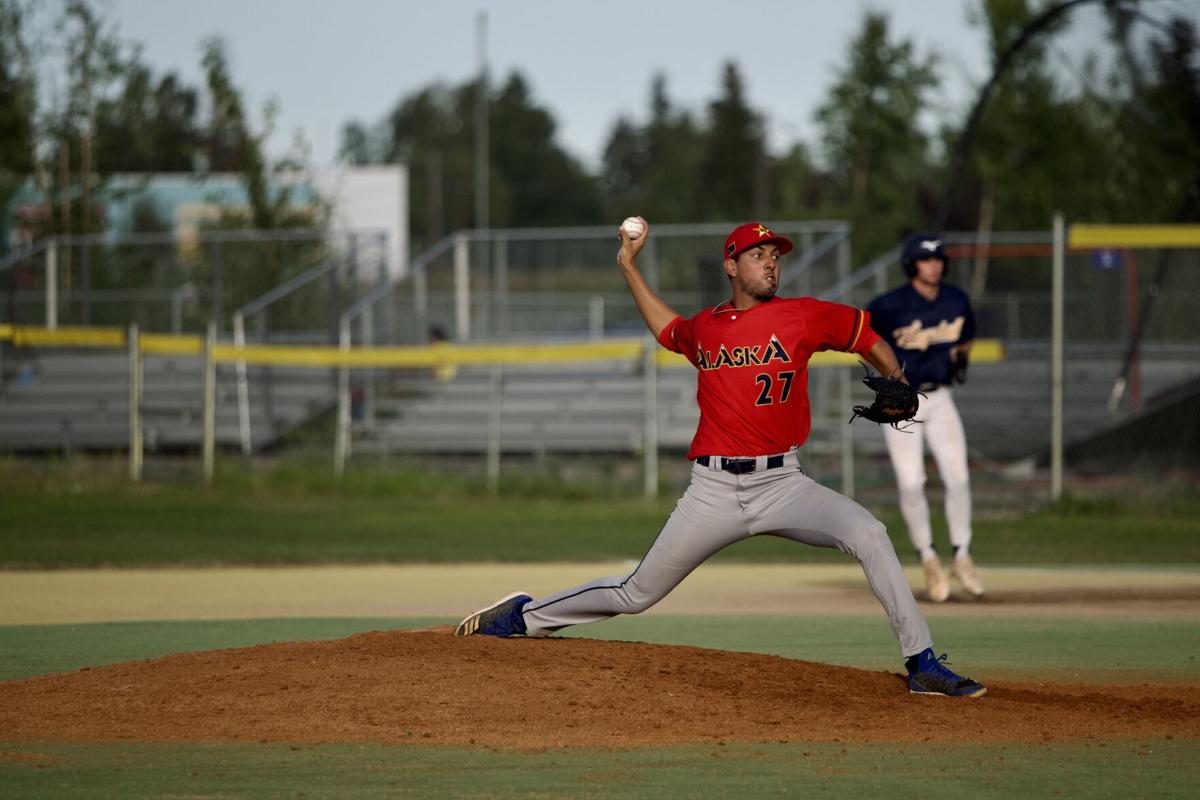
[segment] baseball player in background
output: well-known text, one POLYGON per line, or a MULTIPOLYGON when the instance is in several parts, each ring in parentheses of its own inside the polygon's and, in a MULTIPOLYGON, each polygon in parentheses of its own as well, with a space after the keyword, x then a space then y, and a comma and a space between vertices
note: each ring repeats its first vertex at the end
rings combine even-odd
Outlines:
POLYGON ((974 313, 964 291, 944 282, 947 260, 942 240, 935 234, 919 233, 905 239, 900 260, 909 282, 874 299, 868 306, 872 327, 894 350, 910 383, 925 395, 919 406, 921 424, 900 428, 881 426, 896 476, 900 507, 910 539, 924 567, 928 597, 935 602, 944 602, 950 595, 950 582, 934 547, 926 493, 925 443, 933 454, 944 488, 944 503, 953 555, 951 572, 967 592, 978 598, 985 593, 970 554, 972 506, 964 429, 953 399, 952 382, 965 383, 969 353, 975 333, 974 313))
POLYGON ((884 525, 856 502, 813 481, 801 470, 798 451, 810 434, 807 364, 813 353, 827 349, 856 353, 886 376, 903 375, 891 347, 871 330, 867 314, 858 308, 807 298, 777 298, 781 257, 793 249, 792 241, 755 222, 739 226, 725 239, 723 267, 731 286, 731 299, 685 320, 649 287, 635 263, 651 232, 645 220, 637 217, 633 239, 623 225, 617 261, 641 315, 661 345, 684 356, 699 370, 697 396, 701 417, 687 457, 693 461, 690 485, 646 554, 630 574, 603 578, 536 600, 518 591, 467 617, 457 626, 456 635, 547 636, 566 627, 644 611, 659 601, 697 567, 720 549, 755 535, 773 535, 813 546, 836 548, 860 561, 869 586, 885 610, 905 661, 911 693, 980 697, 986 687, 947 668, 945 655, 935 657, 928 626, 918 608, 884 525))

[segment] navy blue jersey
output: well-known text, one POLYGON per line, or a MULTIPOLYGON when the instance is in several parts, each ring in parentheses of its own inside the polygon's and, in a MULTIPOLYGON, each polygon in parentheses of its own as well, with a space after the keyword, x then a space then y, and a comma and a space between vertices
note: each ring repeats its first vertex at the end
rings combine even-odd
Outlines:
POLYGON ((925 299, 909 282, 874 299, 869 306, 872 328, 891 345, 910 383, 915 386, 926 384, 950 385, 952 375, 950 352, 955 345, 972 340, 975 335, 974 314, 966 294, 957 287, 943 283, 936 298, 932 302, 925 299))

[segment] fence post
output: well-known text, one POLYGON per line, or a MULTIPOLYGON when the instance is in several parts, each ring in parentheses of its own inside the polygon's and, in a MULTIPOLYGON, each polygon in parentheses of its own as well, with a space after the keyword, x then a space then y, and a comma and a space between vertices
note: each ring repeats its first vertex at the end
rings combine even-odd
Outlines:
MULTIPOLYGON (((375 410, 377 370, 373 367, 367 370, 364 386, 363 405, 363 421, 368 430, 372 430, 375 424, 376 410, 375 410)), ((375 328, 373 307, 367 307, 363 312, 361 318, 361 326, 360 341, 363 347, 373 347, 375 343, 375 328)))
POLYGON ((412 276, 414 312, 413 316, 417 324, 413 340, 419 343, 427 342, 428 316, 428 298, 427 281, 425 271, 421 269, 416 271, 412 276))
MULTIPOLYGON (((338 366, 338 398, 334 461, 335 474, 340 477, 344 474, 345 464, 350 452, 351 399, 349 373, 349 366, 344 362, 338 366)), ((343 315, 339 325, 339 352, 349 353, 351 340, 349 318, 343 315)))
POLYGON ((494 256, 493 260, 495 277, 493 290, 496 308, 496 331, 502 336, 507 336, 511 329, 511 318, 509 284, 508 255, 508 243, 506 238, 499 236, 494 243, 494 256))
POLYGON ((488 493, 494 495, 498 492, 501 452, 503 384, 503 365, 495 362, 490 368, 489 383, 489 394, 490 398, 488 424, 487 465, 486 464, 488 493))
POLYGON ((211 319, 207 325, 204 356, 203 442, 203 473, 205 486, 211 486, 213 481, 215 454, 216 382, 216 371, 215 350, 217 339, 217 322, 211 319))
MULTIPOLYGON (((262 418, 267 424, 268 436, 273 429, 273 422, 275 418, 274 397, 274 367, 269 364, 263 364, 259 369, 260 400, 261 404, 262 418)), ((258 340, 260 344, 268 344, 271 339, 270 306, 261 310, 258 315, 258 340)))
POLYGON ((212 308, 213 320, 218 322, 223 319, 224 290, 223 285, 223 252, 220 241, 213 243, 212 250, 212 308))
POLYGON ((591 339, 596 340, 604 339, 605 297, 599 294, 595 294, 590 297, 589 304, 589 318, 591 339))
POLYGON ((91 274, 90 267, 90 247, 85 240, 80 247, 80 268, 81 320, 83 325, 90 326, 92 322, 91 274))
POLYGON ((851 262, 850 241, 848 235, 842 237, 837 243, 837 273, 839 285, 847 285, 846 295, 840 300, 844 303, 853 305, 853 286, 848 285, 851 272, 851 262))
MULTIPOLYGON (((798 257, 807 257, 808 253, 813 249, 813 232, 806 226, 801 232, 800 236, 801 240, 801 253, 798 257)), ((815 269, 811 268, 805 270, 801 276, 800 295, 805 296, 809 296, 812 292, 811 285, 812 281, 811 277, 815 269)))
MULTIPOLYGON (((238 410, 239 433, 242 456, 250 456, 252 451, 252 440, 248 390, 247 367, 245 360, 239 357, 236 363, 236 378, 238 410)), ((241 311, 236 311, 233 316, 232 321, 235 347, 240 351, 245 347, 245 335, 244 316, 241 311)))
POLYGON ((335 265, 326 275, 327 283, 326 296, 328 331, 329 342, 332 344, 340 339, 341 317, 341 307, 338 271, 335 265))
POLYGON ((172 292, 171 299, 171 332, 175 335, 180 335, 182 328, 182 308, 184 288, 190 284, 185 284, 184 287, 179 287, 172 292))
POLYGON ((470 335, 470 242, 466 237, 460 235, 455 239, 453 262, 456 341, 461 342, 467 341, 470 335))
POLYGON ((130 389, 129 398, 129 474, 131 481, 138 482, 142 479, 143 457, 143 437, 141 413, 143 398, 143 374, 138 324, 135 322, 130 324, 127 337, 129 364, 130 389))
POLYGON ((644 271, 646 280, 652 290, 657 292, 661 291, 659 268, 657 249, 657 238, 652 236, 647 242, 645 246, 645 256, 646 267, 644 271))
POLYGON ((1065 227, 1063 214, 1054 214, 1053 225, 1052 319, 1051 333, 1051 498, 1054 502, 1060 499, 1063 491, 1063 404, 1064 344, 1064 279, 1065 257, 1065 227))
POLYGON ((643 427, 644 491, 646 498, 655 498, 658 494, 658 419, 657 343, 651 336, 645 336, 643 340, 642 360, 644 388, 643 402, 644 408, 643 427))
MULTIPOLYGON (((855 472, 853 442, 853 433, 851 425, 843 425, 841 441, 842 493, 849 498, 854 499, 855 493, 855 472)), ((853 383, 852 369, 839 369, 840 379, 839 383, 840 395, 839 407, 848 409, 852 404, 851 391, 853 383)))
POLYGON ((47 328, 53 330, 57 328, 58 319, 57 314, 58 297, 57 292, 57 253, 58 239, 56 237, 51 239, 47 247, 46 256, 45 297, 45 323, 47 328))

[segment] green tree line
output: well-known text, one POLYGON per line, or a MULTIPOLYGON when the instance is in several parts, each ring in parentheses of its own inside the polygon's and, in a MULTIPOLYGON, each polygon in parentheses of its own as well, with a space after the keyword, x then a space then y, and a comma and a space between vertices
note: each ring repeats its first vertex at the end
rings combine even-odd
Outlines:
MULTIPOLYGON (((591 170, 560 144, 554 112, 537 101, 536 89, 519 69, 484 86, 489 133, 490 223, 494 228, 605 223, 638 212, 659 223, 743 219, 842 218, 854 223, 857 252, 868 255, 892 245, 903 232, 944 218, 948 229, 1045 228, 1053 211, 1089 221, 1136 222, 1196 220, 1200 203, 1200 71, 1196 26, 1184 16, 1164 16, 1148 2, 1091 3, 1103 20, 1091 43, 1111 57, 1064 60, 1057 37, 1070 22, 1066 14, 1012 57, 988 101, 961 174, 953 177, 951 154, 962 136, 968 110, 936 105, 948 68, 938 52, 925 52, 893 30, 885 10, 864 12, 813 115, 815 136, 772 151, 765 132, 770 109, 756 108, 737 62, 723 63, 711 100, 696 109, 677 104, 663 75, 648 76, 645 112, 612 121, 599 166, 591 170), (944 187, 956 176, 958 187, 946 209, 944 187)), ((95 196, 111 173, 232 171, 241 174, 251 204, 246 226, 275 227, 292 223, 287 198, 269 191, 273 173, 306 166, 303 142, 275 163, 262 153, 277 109, 265 108, 258 120, 246 107, 220 40, 199 43, 205 85, 192 87, 172 73, 156 74, 89 0, 62 0, 53 16, 30 0, 0 0, 0 204, 31 179, 39 192, 43 231, 91 231, 98 227, 95 196), (61 48, 62 91, 52 103, 37 82, 39 56, 50 39, 61 48), (54 16, 51 33, 34 23, 54 16)), ((411 235, 417 251, 456 229, 475 227, 476 80, 455 84, 434 82, 401 97, 381 120, 351 120, 344 125, 339 156, 348 164, 404 163, 410 170, 411 235)), ((969 18, 985 34, 994 62, 1045 12, 1063 0, 973 0, 969 18)))

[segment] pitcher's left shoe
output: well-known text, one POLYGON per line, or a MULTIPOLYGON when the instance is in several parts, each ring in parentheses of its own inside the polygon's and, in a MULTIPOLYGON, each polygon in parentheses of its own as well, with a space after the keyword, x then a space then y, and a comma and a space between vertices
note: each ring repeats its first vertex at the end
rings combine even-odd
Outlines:
POLYGON ((523 606, 532 600, 531 596, 522 592, 514 592, 491 605, 469 615, 460 622, 455 631, 455 636, 483 635, 506 637, 526 634, 526 628, 522 615, 523 606))

